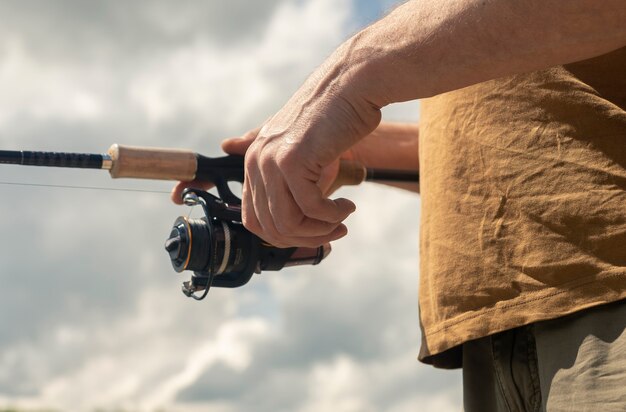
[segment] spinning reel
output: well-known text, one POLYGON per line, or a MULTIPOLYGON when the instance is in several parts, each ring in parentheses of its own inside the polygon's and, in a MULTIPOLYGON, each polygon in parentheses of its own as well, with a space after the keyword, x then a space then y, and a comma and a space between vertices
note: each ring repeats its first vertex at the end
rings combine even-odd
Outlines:
MULTIPOLYGON (((231 155, 215 158, 207 157, 189 150, 127 146, 114 144, 106 154, 94 154, 30 151, 0 150, 0 164, 108 170, 113 179, 125 177, 190 182, 195 180, 215 183, 219 197, 198 189, 186 189, 183 193, 184 203, 190 206, 201 205, 205 216, 196 220, 181 216, 174 223, 165 247, 177 272, 188 270, 193 271, 190 280, 183 283, 183 293, 198 300, 203 299, 211 287, 237 287, 246 284, 254 274, 267 270, 277 271, 289 266, 308 264, 315 265, 324 259, 331 251, 330 243, 317 248, 297 247, 282 249, 266 243, 243 227, 241 215, 241 200, 230 191, 227 182, 244 182, 244 156, 231 155)), ((341 160, 337 176, 329 192, 343 185, 357 185, 365 181, 419 183, 419 171, 368 168, 354 161, 341 160)))
POLYGON ((189 206, 201 205, 205 215, 201 218, 177 217, 164 248, 169 253, 172 264, 176 272, 193 271, 190 280, 183 282, 182 291, 187 296, 201 301, 212 287, 223 287, 232 288, 242 286, 250 280, 253 274, 268 270, 277 271, 289 266, 304 265, 317 265, 331 252, 330 244, 314 248, 301 247, 277 248, 265 242, 244 228, 242 223, 240 199, 236 197, 225 183, 216 185, 221 198, 204 191, 196 189, 185 189, 182 196, 185 204, 189 206))

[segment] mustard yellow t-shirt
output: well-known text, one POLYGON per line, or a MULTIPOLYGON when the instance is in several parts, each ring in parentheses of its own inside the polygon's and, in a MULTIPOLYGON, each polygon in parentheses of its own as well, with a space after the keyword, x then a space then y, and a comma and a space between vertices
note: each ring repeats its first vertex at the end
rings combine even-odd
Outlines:
POLYGON ((626 47, 602 56, 577 63, 490 81, 427 99, 422 102, 420 142, 422 218, 421 227, 420 314, 423 336, 420 360, 442 367, 460 367, 459 346, 463 342, 534 322, 560 317, 583 309, 626 298, 626 47))

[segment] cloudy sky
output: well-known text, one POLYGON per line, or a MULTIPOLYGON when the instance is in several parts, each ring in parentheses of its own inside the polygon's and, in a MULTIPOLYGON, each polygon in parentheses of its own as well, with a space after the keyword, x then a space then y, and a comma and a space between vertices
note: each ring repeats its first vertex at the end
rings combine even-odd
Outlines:
MULTIPOLYGON (((28 410, 88 411, 99 410, 166 411, 340 411, 460 411, 460 373, 436 370, 418 363, 419 336, 417 308, 419 196, 368 184, 339 193, 356 201, 359 210, 348 220, 349 236, 333 244, 333 252, 322 265, 264 273, 239 290, 214 289, 202 303, 189 300, 180 293, 181 276, 173 271, 162 245, 175 218, 189 210, 170 203, 166 194, 13 186, 9 182, 169 190, 171 183, 110 179, 106 172, 0 167, 0 254, 0 409, 13 406, 28 410)), ((242 133, 273 114, 306 77, 344 39, 394 6, 394 1, 321 0, 197 1, 0 1, 0 149, 105 152, 112 143, 189 148, 210 156, 218 156, 220 139, 242 133)), ((385 120, 418 121, 417 102, 386 108, 385 120)))

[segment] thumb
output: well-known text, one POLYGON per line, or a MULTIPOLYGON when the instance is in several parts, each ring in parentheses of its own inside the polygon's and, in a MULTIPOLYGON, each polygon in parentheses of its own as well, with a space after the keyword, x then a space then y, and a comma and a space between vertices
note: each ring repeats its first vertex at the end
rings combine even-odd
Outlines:
POLYGON ((240 137, 235 137, 226 139, 222 141, 221 146, 222 150, 227 153, 233 155, 244 155, 247 150, 252 143, 256 138, 259 132, 260 128, 256 128, 246 133, 240 137))

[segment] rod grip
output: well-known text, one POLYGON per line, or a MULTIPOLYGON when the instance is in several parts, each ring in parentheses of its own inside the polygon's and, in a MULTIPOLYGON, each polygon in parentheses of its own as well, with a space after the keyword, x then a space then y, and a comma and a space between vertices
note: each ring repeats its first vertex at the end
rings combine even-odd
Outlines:
POLYGON ((191 181, 195 178, 197 167, 197 157, 195 153, 189 150, 181 149, 157 148, 152 148, 128 146, 114 144, 109 148, 108 153, 112 161, 112 166, 110 170, 111 177, 118 178, 124 177, 163 180, 191 181))
POLYGON ((340 187, 350 185, 358 185, 364 181, 366 177, 366 168, 358 162, 346 160, 340 160, 338 174, 336 178, 324 195, 329 196, 340 187))

